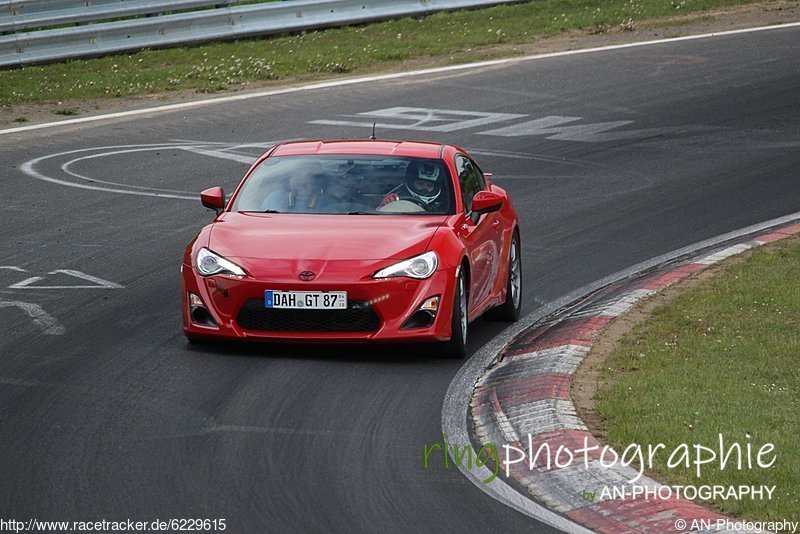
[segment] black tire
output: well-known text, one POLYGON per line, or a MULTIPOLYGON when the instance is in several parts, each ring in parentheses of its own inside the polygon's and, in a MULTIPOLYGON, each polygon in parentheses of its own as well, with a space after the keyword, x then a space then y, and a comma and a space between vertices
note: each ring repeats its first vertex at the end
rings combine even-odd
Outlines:
POLYGON ((456 358, 463 358, 466 354, 466 348, 468 333, 468 293, 466 276, 462 267, 457 279, 453 305, 453 311, 451 321, 452 334, 450 340, 444 343, 444 352, 447 357, 456 358))
POLYGON ((515 231, 512 240, 509 255, 509 266, 506 293, 506 299, 503 304, 491 310, 487 314, 487 318, 494 320, 506 322, 516 322, 520 317, 522 305, 522 269, 521 254, 518 235, 515 231))

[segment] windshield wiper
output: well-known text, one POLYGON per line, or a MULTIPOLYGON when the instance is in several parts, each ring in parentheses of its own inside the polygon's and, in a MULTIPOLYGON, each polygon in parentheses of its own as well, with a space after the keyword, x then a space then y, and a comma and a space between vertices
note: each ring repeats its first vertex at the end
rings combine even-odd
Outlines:
POLYGON ((348 214, 346 215, 378 215, 379 213, 372 211, 373 212, 361 211, 351 211, 346 213, 348 214))
POLYGON ((241 213, 264 213, 275 214, 282 213, 282 212, 275 210, 242 210, 241 213))

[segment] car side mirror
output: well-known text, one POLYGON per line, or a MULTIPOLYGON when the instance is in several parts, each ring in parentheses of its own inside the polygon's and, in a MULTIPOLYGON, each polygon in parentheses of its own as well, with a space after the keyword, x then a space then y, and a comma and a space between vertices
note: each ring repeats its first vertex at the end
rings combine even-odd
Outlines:
POLYGON ((473 196, 472 210, 471 215, 473 222, 477 223, 478 220, 481 214, 493 212, 500 210, 502 207, 504 202, 504 198, 502 195, 488 191, 480 191, 473 196))
POLYGON ((200 194, 202 205, 213 210, 218 214, 224 209, 224 194, 221 187, 214 187, 203 190, 200 194))
POLYGON ((479 191, 473 198, 472 211, 479 213, 487 213, 497 211, 502 208, 504 201, 504 197, 499 194, 487 191, 479 191))

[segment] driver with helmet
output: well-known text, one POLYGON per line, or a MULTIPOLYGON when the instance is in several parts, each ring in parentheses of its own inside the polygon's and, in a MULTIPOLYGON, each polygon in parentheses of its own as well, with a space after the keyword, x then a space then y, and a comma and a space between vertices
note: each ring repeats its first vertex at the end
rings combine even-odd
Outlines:
POLYGON ((405 181, 385 196, 381 202, 381 206, 400 200, 410 201, 431 212, 445 212, 448 207, 448 200, 443 192, 443 181, 445 177, 440 166, 432 163, 411 161, 408 165, 405 172, 405 181))

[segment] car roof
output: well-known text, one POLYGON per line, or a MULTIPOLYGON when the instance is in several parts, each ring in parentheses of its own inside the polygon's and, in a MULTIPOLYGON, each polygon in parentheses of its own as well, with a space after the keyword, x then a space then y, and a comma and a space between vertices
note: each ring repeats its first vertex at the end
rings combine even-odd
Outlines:
POLYGON ((315 140, 311 141, 288 142, 277 146, 272 156, 306 155, 317 154, 382 155, 389 156, 412 157, 435 159, 441 158, 445 145, 437 143, 410 141, 364 140, 345 140, 327 141, 315 140))

